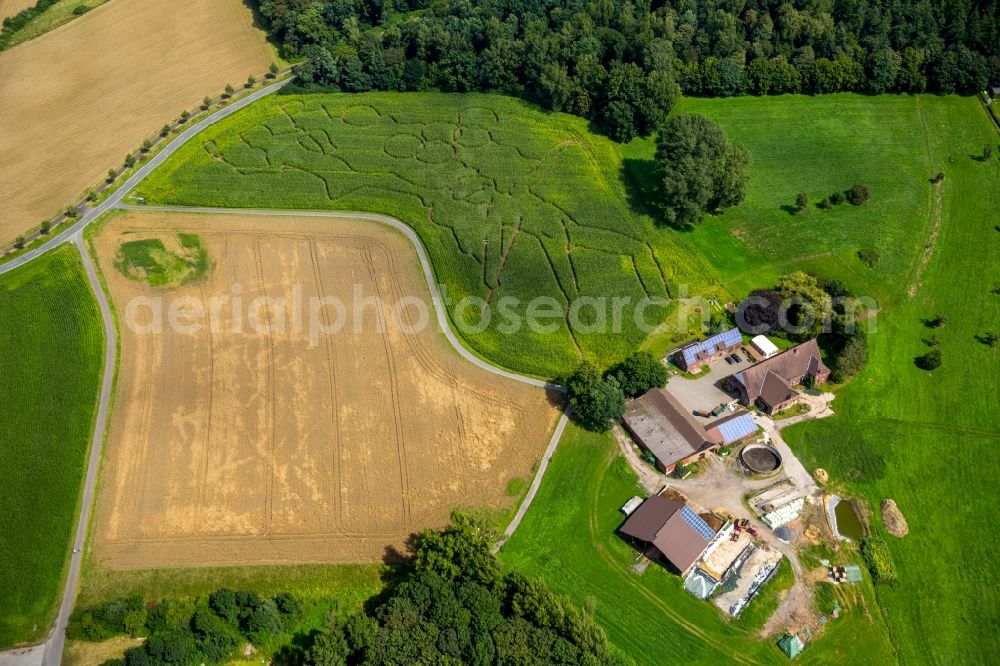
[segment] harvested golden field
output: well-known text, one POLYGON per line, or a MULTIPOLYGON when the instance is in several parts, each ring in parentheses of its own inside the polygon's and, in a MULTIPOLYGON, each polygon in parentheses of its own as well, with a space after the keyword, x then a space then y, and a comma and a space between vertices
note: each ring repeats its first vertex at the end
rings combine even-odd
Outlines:
POLYGON ((0 20, 7 17, 14 16, 22 10, 35 5, 38 0, 0 0, 0 20))
POLYGON ((0 216, 0 245, 62 210, 124 159, 125 155, 186 109, 194 109, 206 95, 219 95, 228 81, 238 86, 251 74, 260 75, 276 57, 261 32, 253 26, 250 10, 239 0, 192 0, 181 7, 166 0, 111 0, 85 15, 37 38, 0 53, 0 181, 6 194, 4 215, 0 216))
POLYGON ((428 305, 430 296, 414 249, 403 235, 372 222, 223 215, 209 216, 142 212, 111 219, 95 240, 100 262, 122 322, 121 371, 97 507, 95 553, 98 567, 127 568, 253 563, 353 562, 378 560, 420 528, 442 526, 455 506, 504 509, 514 501, 504 492, 510 479, 529 476, 559 415, 542 390, 494 376, 459 358, 433 322, 421 328, 416 299, 428 305), (199 243, 213 266, 201 280, 166 290, 124 275, 122 250, 144 242, 167 249, 199 243), (155 333, 155 310, 164 313, 162 333, 155 333), (347 304, 346 315, 330 304, 332 298, 347 304))

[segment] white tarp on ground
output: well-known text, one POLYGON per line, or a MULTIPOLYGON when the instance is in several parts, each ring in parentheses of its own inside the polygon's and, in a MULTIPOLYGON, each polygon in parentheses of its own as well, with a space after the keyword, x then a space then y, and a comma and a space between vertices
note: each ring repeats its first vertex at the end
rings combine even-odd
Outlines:
POLYGON ((761 519, 766 525, 772 529, 786 524, 798 517, 804 507, 805 498, 799 498, 777 508, 774 510, 764 515, 761 519))

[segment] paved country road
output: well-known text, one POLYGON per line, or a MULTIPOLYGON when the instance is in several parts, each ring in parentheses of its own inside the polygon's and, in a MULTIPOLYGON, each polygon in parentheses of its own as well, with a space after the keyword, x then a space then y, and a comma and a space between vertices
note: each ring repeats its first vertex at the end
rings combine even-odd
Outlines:
MULTIPOLYGON (((115 208, 126 209, 195 212, 201 213, 363 219, 388 225, 403 233, 413 244, 419 258, 431 295, 440 329, 460 356, 483 370, 512 380, 553 391, 565 391, 562 386, 539 379, 525 376, 491 365, 473 354, 460 342, 453 331, 425 249, 414 231, 399 220, 381 214, 350 212, 134 206, 120 204, 125 196, 179 148, 204 129, 288 84, 289 79, 265 87, 219 110, 181 133, 162 150, 140 168, 103 202, 85 212, 80 219, 38 247, 0 266, 0 275, 16 269, 66 242, 72 242, 80 252, 88 280, 98 302, 105 332, 105 360, 98 410, 88 463, 80 514, 73 543, 73 551, 56 622, 45 643, 39 646, 0 652, 0 665, 34 666, 39 663, 45 666, 55 666, 61 663, 66 629, 74 604, 102 449, 114 378, 117 348, 116 334, 109 304, 83 239, 83 229, 103 214, 115 208)), ((532 502, 567 422, 568 412, 561 416, 530 487, 514 519, 506 530, 498 549, 517 528, 532 502)))

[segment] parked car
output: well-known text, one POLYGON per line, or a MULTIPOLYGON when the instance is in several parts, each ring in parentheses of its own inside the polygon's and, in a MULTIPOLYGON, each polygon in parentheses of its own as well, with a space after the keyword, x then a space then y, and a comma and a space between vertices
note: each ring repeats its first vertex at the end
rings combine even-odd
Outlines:
POLYGON ((733 362, 732 356, 729 356, 725 357, 725 362, 729 365, 733 365, 734 360, 733 362))
POLYGON ((742 360, 738 354, 734 353, 729 357, 732 361, 734 363, 738 363, 742 362, 742 360))

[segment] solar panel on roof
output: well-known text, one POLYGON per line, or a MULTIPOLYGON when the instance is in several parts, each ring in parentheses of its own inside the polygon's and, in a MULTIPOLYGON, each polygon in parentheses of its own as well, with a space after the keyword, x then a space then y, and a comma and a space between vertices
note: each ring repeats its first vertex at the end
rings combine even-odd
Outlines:
POLYGON ((695 530, 698 535, 707 541, 711 540, 715 533, 709 525, 689 507, 685 505, 681 510, 681 516, 684 521, 695 530))
POLYGON ((757 431, 757 426, 750 414, 743 414, 717 426, 725 444, 729 444, 739 440, 752 434, 757 431))
POLYGON ((712 354, 717 350, 717 346, 721 344, 721 348, 727 348, 738 344, 742 342, 741 334, 737 328, 733 328, 709 337, 682 350, 684 359, 686 363, 693 363, 696 359, 699 353, 704 352, 708 354, 712 354))

